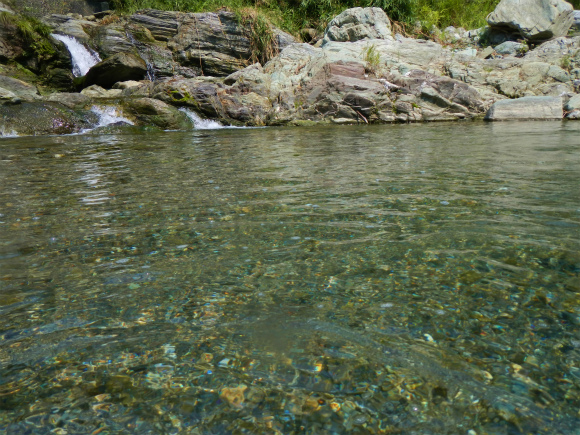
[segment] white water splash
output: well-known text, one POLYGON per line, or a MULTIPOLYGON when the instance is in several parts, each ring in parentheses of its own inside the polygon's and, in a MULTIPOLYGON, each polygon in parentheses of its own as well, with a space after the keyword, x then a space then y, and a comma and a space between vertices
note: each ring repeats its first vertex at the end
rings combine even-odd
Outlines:
POLYGON ((99 123, 95 127, 104 127, 113 124, 122 122, 131 125, 135 125, 132 121, 122 116, 122 114, 118 112, 117 108, 113 106, 93 106, 90 110, 94 113, 99 117, 99 123))
POLYGON ((101 60, 98 54, 84 46, 81 42, 72 36, 56 34, 52 34, 52 37, 64 43, 71 55, 73 67, 73 74, 77 77, 84 76, 89 70, 94 65, 101 61, 101 60))
POLYGON ((193 111, 187 108, 180 108, 179 110, 186 114, 193 124, 195 129, 221 129, 225 127, 218 122, 213 120, 205 120, 200 117, 193 111))
POLYGON ((132 121, 122 116, 118 111, 116 107, 112 106, 96 106, 96 105, 91 108, 91 111, 97 115, 98 119, 98 123, 94 127, 82 130, 80 134, 88 133, 99 127, 105 127, 113 124, 120 123, 124 123, 130 125, 135 125, 132 121))
POLYGON ((19 137, 18 133, 14 130, 7 131, 3 125, 1 128, 0 126, 0 138, 8 138, 19 137))

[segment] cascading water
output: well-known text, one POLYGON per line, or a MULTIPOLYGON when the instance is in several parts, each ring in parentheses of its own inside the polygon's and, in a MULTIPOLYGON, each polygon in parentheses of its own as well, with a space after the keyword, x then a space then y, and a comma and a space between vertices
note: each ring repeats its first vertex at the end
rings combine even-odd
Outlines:
POLYGON ((84 46, 82 43, 72 36, 56 34, 52 34, 52 37, 64 43, 71 55, 73 67, 73 74, 77 77, 84 76, 89 70, 93 66, 101 60, 98 54, 84 46))
POLYGON ((134 123, 128 119, 119 114, 117 108, 113 106, 93 106, 90 110, 94 113, 99 117, 99 124, 95 127, 102 127, 118 123, 125 123, 130 125, 134 125, 134 123))
POLYGON ((127 30, 126 35, 128 39, 131 43, 137 50, 142 59, 146 62, 147 70, 147 79, 152 82, 156 81, 155 71, 154 67, 150 60, 150 55, 146 52, 149 51, 143 48, 143 44, 136 40, 132 34, 127 30))
POLYGON ((98 120, 97 124, 93 127, 89 129, 84 130, 80 133, 87 133, 92 131, 97 128, 102 127, 118 124, 135 125, 132 121, 122 116, 119 112, 117 108, 113 106, 96 106, 96 105, 91 108, 91 111, 97 115, 98 120))
POLYGON ((0 129, 0 138, 8 138, 19 137, 18 133, 16 131, 12 130, 7 131, 4 126, 1 126, 0 129))
POLYGON ((191 121, 194 125, 195 129, 220 129, 225 127, 218 122, 213 120, 205 120, 201 118, 193 111, 189 109, 185 108, 180 108, 179 110, 186 114, 191 121))

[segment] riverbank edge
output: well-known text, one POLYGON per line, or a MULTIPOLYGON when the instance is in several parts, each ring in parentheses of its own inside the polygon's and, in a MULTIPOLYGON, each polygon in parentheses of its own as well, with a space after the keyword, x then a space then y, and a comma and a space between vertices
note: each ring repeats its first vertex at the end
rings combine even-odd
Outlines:
MULTIPOLYGON (((389 18, 379 8, 356 8, 344 12, 330 23, 323 39, 314 44, 300 43, 277 29, 271 31, 277 36, 276 49, 264 63, 251 63, 252 42, 247 29, 228 12, 190 14, 145 10, 131 16, 111 18, 111 13, 104 13, 101 17, 51 16, 44 20, 54 33, 72 36, 99 52, 104 59, 80 79, 72 80, 68 92, 50 92, 63 85, 54 80, 52 89, 22 80, 24 74, 9 74, 18 69, 10 65, 17 57, 4 63, 0 80, 0 134, 5 136, 79 133, 98 126, 106 127, 95 108, 113 108, 115 115, 137 126, 170 130, 196 128, 188 111, 228 126, 291 126, 426 122, 474 119, 499 120, 580 119, 580 37, 562 37, 535 44, 529 51, 503 55, 477 45, 475 33, 470 47, 459 49, 427 40, 408 38, 393 32, 389 18), (358 22, 357 32, 343 31, 344 22, 358 22), (219 31, 224 35, 223 41, 214 36, 219 31)), ((49 37, 55 53, 37 61, 47 77, 61 77, 72 70, 71 58, 61 41, 49 37)))

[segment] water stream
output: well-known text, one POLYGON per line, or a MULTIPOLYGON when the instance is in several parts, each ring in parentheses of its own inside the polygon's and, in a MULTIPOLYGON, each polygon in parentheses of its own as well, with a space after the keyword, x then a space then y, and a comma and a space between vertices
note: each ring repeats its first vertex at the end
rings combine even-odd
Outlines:
POLYGON ((101 60, 98 54, 84 45, 77 39, 72 36, 56 34, 52 34, 52 37, 64 43, 70 53, 73 66, 73 74, 77 77, 84 76, 89 70, 93 66, 101 60))

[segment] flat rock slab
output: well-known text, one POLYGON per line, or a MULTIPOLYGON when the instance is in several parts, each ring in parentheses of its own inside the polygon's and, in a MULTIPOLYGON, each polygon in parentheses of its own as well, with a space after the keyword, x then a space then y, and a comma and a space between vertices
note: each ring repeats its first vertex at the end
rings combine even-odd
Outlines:
POLYGON ((532 119, 541 120, 558 120, 563 118, 562 100, 561 97, 524 97, 516 99, 496 101, 485 115, 485 120, 493 121, 510 120, 528 120, 532 119))

